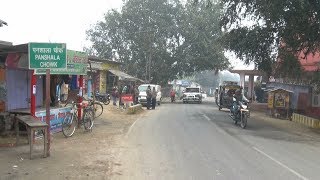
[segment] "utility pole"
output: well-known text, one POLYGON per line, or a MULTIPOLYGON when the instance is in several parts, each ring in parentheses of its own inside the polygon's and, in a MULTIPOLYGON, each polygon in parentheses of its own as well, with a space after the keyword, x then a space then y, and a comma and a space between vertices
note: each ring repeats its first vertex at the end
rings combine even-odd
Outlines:
POLYGON ((148 65, 148 80, 150 83, 151 77, 151 66, 152 62, 151 64, 152 60, 152 48, 151 33, 153 32, 150 32, 149 41, 150 42, 149 57, 148 62, 149 60, 148 65))

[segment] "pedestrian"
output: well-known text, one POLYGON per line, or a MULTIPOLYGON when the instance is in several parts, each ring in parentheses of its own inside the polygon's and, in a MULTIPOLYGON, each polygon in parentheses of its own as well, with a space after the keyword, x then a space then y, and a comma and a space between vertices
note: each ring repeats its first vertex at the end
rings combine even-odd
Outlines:
POLYGON ((149 110, 151 107, 151 103, 152 97, 151 88, 149 84, 146 91, 147 97, 147 109, 149 110))
POLYGON ((157 94, 155 87, 153 87, 152 94, 152 109, 155 109, 156 104, 156 100, 157 94))
POLYGON ((138 103, 139 99, 139 90, 137 86, 138 85, 134 85, 134 104, 138 104, 139 102, 138 103))
POLYGON ((173 89, 171 89, 170 96, 171 98, 171 102, 174 102, 175 100, 175 90, 173 89))
POLYGON ((112 94, 113 105, 116 106, 117 106, 117 103, 118 91, 117 87, 113 87, 112 92, 111 96, 112 94))

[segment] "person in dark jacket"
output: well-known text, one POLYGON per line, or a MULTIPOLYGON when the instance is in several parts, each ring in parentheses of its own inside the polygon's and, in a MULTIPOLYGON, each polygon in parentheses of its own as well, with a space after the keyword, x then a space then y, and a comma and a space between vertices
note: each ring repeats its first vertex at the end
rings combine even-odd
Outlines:
POLYGON ((147 96, 147 109, 150 109, 151 108, 151 104, 152 96, 150 84, 147 88, 146 92, 147 96))
POLYGON ((155 87, 153 87, 151 94, 152 92, 152 109, 155 109, 156 103, 156 99, 157 93, 155 87))

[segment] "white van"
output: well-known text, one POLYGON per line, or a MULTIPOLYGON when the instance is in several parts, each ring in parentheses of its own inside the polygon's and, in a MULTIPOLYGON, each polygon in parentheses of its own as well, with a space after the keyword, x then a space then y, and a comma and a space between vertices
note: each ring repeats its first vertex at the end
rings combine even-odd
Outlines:
POLYGON ((147 103, 147 96, 146 91, 148 86, 150 85, 152 91, 153 87, 155 87, 157 94, 156 101, 159 106, 161 103, 162 98, 161 87, 160 85, 150 84, 143 84, 138 87, 139 91, 139 95, 138 99, 139 103, 143 105, 144 107, 147 103))

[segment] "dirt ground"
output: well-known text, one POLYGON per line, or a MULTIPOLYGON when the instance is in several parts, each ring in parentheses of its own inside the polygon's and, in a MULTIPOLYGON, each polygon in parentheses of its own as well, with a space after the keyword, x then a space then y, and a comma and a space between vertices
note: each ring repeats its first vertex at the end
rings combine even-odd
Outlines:
POLYGON ((83 128, 77 129, 74 135, 69 138, 65 138, 62 133, 57 133, 52 135, 51 150, 50 158, 41 158, 43 150, 42 139, 37 139, 34 148, 34 157, 31 161, 29 158, 29 145, 26 143, 17 147, 0 147, 0 180, 23 179, 31 179, 35 180, 40 179, 109 179, 113 172, 112 169, 116 166, 121 166, 116 159, 117 154, 121 148, 121 139, 130 126, 140 117, 146 115, 146 111, 142 111, 136 114, 128 115, 125 111, 118 109, 112 105, 104 106, 104 112, 102 116, 95 121, 93 132, 85 132, 83 128))

